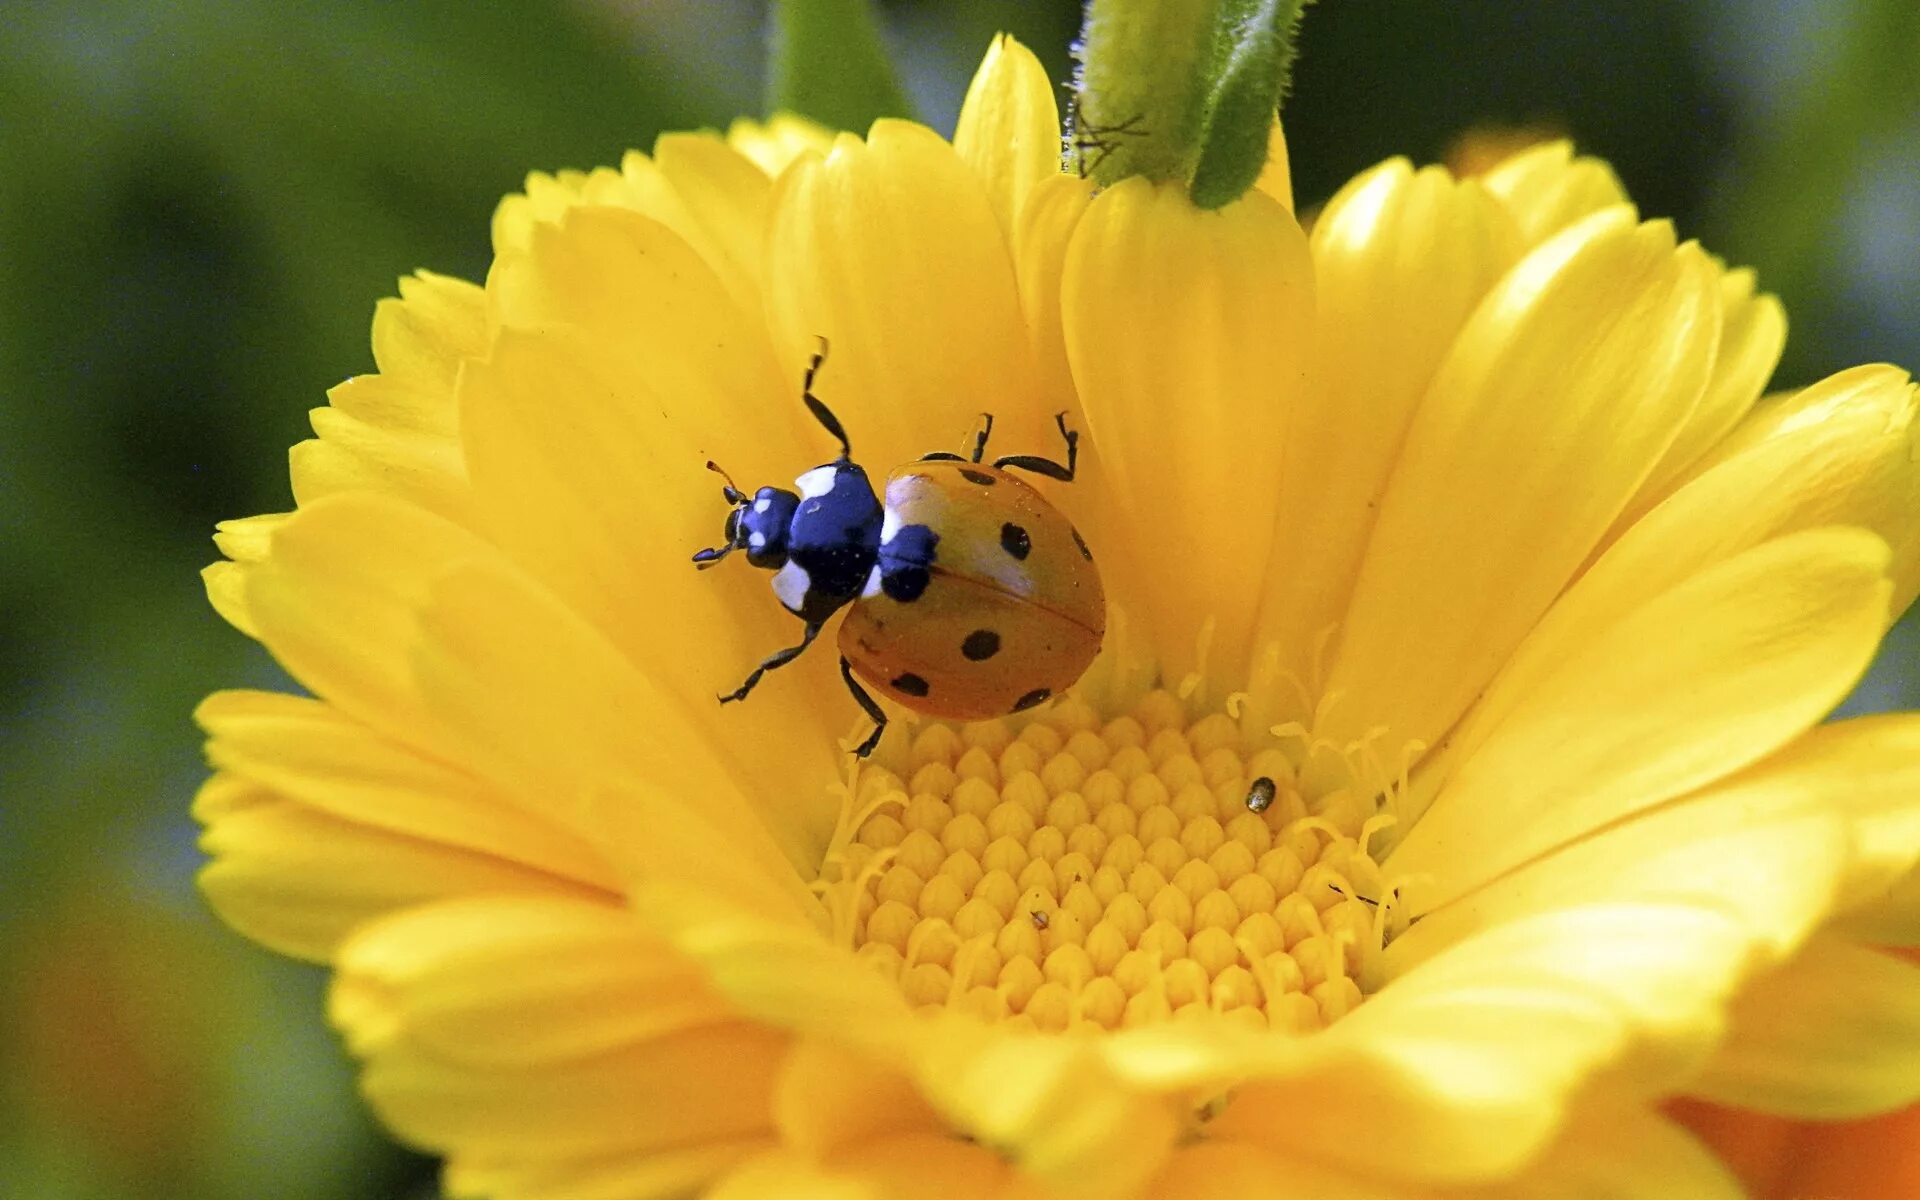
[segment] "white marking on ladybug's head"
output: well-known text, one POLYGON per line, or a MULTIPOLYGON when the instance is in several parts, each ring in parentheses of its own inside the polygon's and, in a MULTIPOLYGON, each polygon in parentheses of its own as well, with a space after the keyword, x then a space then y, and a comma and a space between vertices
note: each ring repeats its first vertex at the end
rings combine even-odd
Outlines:
POLYGON ((765 547, 767 539, 765 534, 761 532, 754 532, 750 534, 748 541, 748 548, 753 551, 757 551, 761 550, 765 547))
POLYGON ((811 499, 826 495, 831 492, 838 478, 838 468, 831 463, 813 469, 796 478, 796 484, 803 499, 811 499))
POLYGON ((883 545, 891 541, 903 524, 903 519, 893 506, 889 505, 884 508, 883 521, 880 536, 880 540, 883 545))
POLYGON ((871 570, 861 594, 862 598, 870 598, 881 593, 883 586, 883 578, 880 566, 876 563, 871 570))
POLYGON ((796 563, 789 561, 772 576, 771 585, 778 599, 789 610, 797 613, 801 611, 811 584, 808 572, 796 563))
POLYGON ((765 513, 771 506, 771 497, 761 497, 754 502, 753 509, 755 513, 765 513))

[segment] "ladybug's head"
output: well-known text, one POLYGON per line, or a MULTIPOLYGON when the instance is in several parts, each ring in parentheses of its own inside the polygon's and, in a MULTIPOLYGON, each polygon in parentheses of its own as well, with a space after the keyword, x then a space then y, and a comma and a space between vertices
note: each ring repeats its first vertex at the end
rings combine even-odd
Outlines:
POLYGON ((751 566, 775 570, 787 562, 789 529, 800 498, 793 492, 769 486, 761 488, 750 497, 735 486, 732 481, 716 464, 708 462, 708 468, 722 475, 725 482, 721 494, 731 506, 725 520, 722 546, 699 551, 691 557, 702 570, 736 550, 745 550, 751 566))

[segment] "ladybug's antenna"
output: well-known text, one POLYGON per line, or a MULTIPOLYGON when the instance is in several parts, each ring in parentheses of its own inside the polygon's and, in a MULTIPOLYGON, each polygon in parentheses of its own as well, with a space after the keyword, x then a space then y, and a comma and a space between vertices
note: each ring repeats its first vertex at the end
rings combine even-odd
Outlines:
POLYGON ((734 509, 728 513, 726 529, 727 543, 720 547, 699 550, 692 557, 692 561, 702 570, 712 566, 738 547, 735 538, 742 508, 748 500, 748 496, 737 487, 729 474, 714 461, 708 460, 705 465, 707 469, 721 476, 724 481, 722 492, 724 498, 734 509))
POLYGON ((841 445, 841 460, 850 460, 851 455, 849 440, 838 418, 811 390, 817 373, 826 359, 829 349, 828 340, 823 336, 818 336, 819 348, 811 357, 803 377, 803 401, 816 419, 841 445))
POLYGON ((734 483, 729 474, 714 461, 709 460, 705 463, 707 469, 720 475, 725 482, 723 489, 723 497, 729 504, 738 505, 745 502, 747 497, 734 483))

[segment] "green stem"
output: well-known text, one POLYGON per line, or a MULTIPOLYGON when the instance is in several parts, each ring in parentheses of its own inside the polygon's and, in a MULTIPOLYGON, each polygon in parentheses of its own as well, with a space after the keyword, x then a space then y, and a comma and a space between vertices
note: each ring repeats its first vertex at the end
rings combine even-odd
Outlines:
POLYGON ((1301 13, 1308 0, 1089 0, 1081 44, 1072 147, 1082 172, 1107 185, 1134 176, 1186 184, 1196 205, 1212 209, 1231 203, 1253 186, 1265 164, 1269 132, 1291 71, 1301 13))
POLYGON ((1202 83, 1214 53, 1214 28, 1220 0, 1089 0, 1079 51, 1081 64, 1076 86, 1073 143, 1083 172, 1106 185, 1137 174, 1157 181, 1186 180, 1196 159, 1203 114, 1202 83))

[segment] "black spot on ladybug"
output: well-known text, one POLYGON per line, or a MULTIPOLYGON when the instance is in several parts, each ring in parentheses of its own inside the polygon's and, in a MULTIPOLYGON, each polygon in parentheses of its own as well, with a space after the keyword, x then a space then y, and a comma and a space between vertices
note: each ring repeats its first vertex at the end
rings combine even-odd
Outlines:
POLYGON ((930 584, 931 572, 923 567, 910 567, 883 574, 882 579, 882 590, 889 598, 902 603, 908 603, 918 599, 930 584))
POLYGON ((1009 522, 1002 525, 1001 534, 1001 545, 1006 552, 1017 560, 1024 560, 1031 551, 1031 543, 1029 535, 1024 528, 1016 524, 1009 522))
POLYGON ((877 556, 883 592, 890 598, 903 603, 915 600, 924 592, 931 579, 930 569, 935 560, 939 535, 923 523, 903 526, 880 545, 877 556))
POLYGON ((1034 707, 1044 702, 1050 698, 1051 692, 1049 688, 1041 687, 1032 690, 1021 697, 1015 703, 1011 711, 1020 712, 1034 707))
POLYGON ((924 697, 928 695, 930 689, 927 681, 919 675, 911 673, 904 673, 891 681, 891 686, 896 690, 904 694, 916 697, 924 697))
POLYGON ((995 631, 988 629, 981 629, 971 632, 962 642, 962 654, 971 661, 983 661, 994 656, 1000 650, 1000 637, 995 631))
POLYGON ((966 468, 959 468, 959 474, 968 481, 983 486, 993 486, 996 482, 995 478, 987 473, 966 468))
POLYGON ((1085 541, 1077 529, 1073 527, 1071 531, 1072 539, 1086 561, 1092 561, 1093 556, 1085 541))

